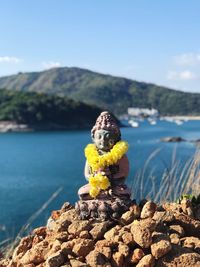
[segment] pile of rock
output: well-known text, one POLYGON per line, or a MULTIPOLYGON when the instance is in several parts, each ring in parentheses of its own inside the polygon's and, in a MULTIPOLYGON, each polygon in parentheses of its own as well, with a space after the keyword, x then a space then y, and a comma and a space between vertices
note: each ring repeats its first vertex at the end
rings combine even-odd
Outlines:
POLYGON ((150 201, 141 203, 140 205, 133 204, 128 211, 123 214, 119 220, 115 221, 80 220, 73 206, 66 202, 61 209, 53 212, 46 226, 35 229, 29 236, 23 238, 14 252, 11 259, 4 259, 0 261, 0 267, 70 267, 68 266, 77 267, 85 266, 92 267, 118 267, 135 266, 139 267, 186 266, 200 266, 200 207, 193 208, 188 200, 183 200, 181 204, 169 203, 159 206, 150 201))

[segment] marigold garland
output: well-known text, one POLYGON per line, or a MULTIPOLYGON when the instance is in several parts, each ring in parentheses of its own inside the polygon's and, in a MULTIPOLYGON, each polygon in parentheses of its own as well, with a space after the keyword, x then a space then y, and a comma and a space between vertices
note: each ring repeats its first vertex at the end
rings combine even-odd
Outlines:
POLYGON ((118 141, 113 147, 110 151, 105 154, 101 155, 99 155, 96 147, 95 144, 88 144, 85 149, 85 155, 90 166, 92 170, 93 175, 89 177, 89 183, 91 187, 90 192, 90 196, 94 197, 94 198, 99 194, 101 189, 103 190, 107 189, 110 185, 110 183, 108 177, 104 175, 102 175, 100 171, 104 169, 104 168, 117 163, 127 151, 128 149, 128 143, 124 141, 118 141))

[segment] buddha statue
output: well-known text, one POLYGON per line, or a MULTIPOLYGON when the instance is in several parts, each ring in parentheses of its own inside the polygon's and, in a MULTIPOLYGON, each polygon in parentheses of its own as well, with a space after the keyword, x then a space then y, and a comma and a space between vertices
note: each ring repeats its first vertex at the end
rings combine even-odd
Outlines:
POLYGON ((126 153, 128 149, 128 144, 121 140, 121 135, 120 130, 115 120, 108 111, 106 111, 101 113, 91 131, 92 140, 94 144, 89 144, 85 149, 86 160, 85 169, 85 177, 89 183, 83 186, 77 191, 80 199, 76 204, 76 209, 80 214, 81 218, 85 219, 90 217, 95 218, 107 219, 110 217, 119 217, 121 213, 127 210, 131 202, 131 191, 125 184, 125 180, 129 172, 129 162, 126 153))

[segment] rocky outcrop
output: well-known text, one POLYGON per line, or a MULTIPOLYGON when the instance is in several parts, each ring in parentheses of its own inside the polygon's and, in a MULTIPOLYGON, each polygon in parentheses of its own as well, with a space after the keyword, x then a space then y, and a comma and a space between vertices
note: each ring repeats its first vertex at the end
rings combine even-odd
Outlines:
POLYGON ((167 137, 161 138, 161 141, 164 142, 182 142, 187 141, 181 137, 177 136, 179 137, 167 137))
POLYGON ((133 204, 118 220, 108 221, 100 221, 96 219, 81 220, 76 212, 75 208, 66 202, 61 209, 53 212, 48 221, 47 226, 35 229, 29 236, 23 238, 15 249, 10 259, 0 259, 0 267, 79 267, 83 266, 92 267, 126 267, 130 266, 145 267, 170 267, 174 266, 189 267, 196 267, 200 266, 200 223, 199 218, 195 217, 195 210, 188 203, 186 208, 183 200, 181 204, 171 203, 166 203, 161 206, 157 206, 154 202, 148 201, 139 205, 133 204))

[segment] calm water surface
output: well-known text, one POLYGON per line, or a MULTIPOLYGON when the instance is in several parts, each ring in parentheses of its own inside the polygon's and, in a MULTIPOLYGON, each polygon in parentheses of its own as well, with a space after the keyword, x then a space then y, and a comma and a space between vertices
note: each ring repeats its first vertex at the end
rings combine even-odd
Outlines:
MULTIPOLYGON (((29 133, 9 133, 0 135, 0 230, 2 224, 6 226, 5 231, 0 231, 0 240, 8 236, 15 235, 33 213, 35 213, 50 197, 59 187, 63 187, 62 191, 58 196, 38 218, 34 222, 33 227, 44 224, 52 209, 59 209, 63 202, 67 201, 74 203, 77 199, 77 191, 79 187, 85 183, 83 172, 84 164, 85 160, 83 151, 85 147, 90 141, 90 131, 70 131, 66 132, 51 132, 29 133)), ((147 122, 143 122, 139 128, 125 128, 121 129, 123 139, 128 141, 130 145, 128 155, 131 166, 130 174, 127 183, 131 185, 137 171, 141 169, 148 157, 155 149, 160 148, 160 152, 152 162, 158 179, 165 168, 171 165, 173 151, 176 149, 176 158, 184 163, 187 160, 194 154, 196 147, 191 143, 184 142, 179 144, 165 143, 161 143, 158 139, 168 136, 180 136, 186 139, 196 139, 200 138, 200 121, 189 121, 180 126, 168 122, 160 121, 156 126, 150 126, 147 122)))

